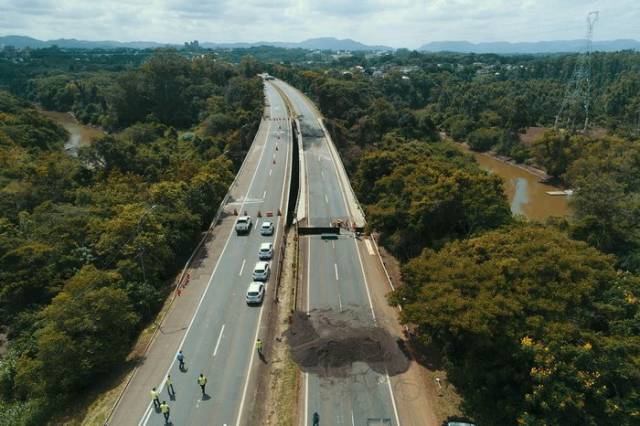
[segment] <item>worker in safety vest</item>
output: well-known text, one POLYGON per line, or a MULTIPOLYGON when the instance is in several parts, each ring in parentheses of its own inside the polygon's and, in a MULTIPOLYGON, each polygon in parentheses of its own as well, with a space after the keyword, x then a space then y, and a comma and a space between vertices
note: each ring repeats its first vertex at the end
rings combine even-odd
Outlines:
POLYGON ((154 405, 157 409, 158 408, 160 407, 159 394, 154 386, 150 392, 151 397, 154 405))
POLYGON ((169 424, 170 409, 169 405, 165 402, 167 401, 163 401, 160 405, 160 409, 162 414, 163 414, 165 420, 165 424, 169 424))
POLYGON ((262 350, 263 348, 263 344, 261 340, 259 339, 257 339, 256 344, 256 348, 259 355, 262 356, 263 354, 262 350))
POLYGON ((173 386, 173 382, 171 376, 172 375, 167 375, 166 384, 168 393, 170 397, 173 396, 175 396, 175 391, 173 386))
POLYGON ((207 382, 207 378, 201 373, 197 380, 197 382, 201 388, 203 397, 205 394, 205 387, 207 382))

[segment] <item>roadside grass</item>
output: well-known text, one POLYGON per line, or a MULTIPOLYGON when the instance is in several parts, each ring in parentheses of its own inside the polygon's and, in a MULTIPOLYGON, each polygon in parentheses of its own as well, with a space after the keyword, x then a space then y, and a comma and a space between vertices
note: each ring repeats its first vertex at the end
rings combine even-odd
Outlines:
POLYGON ((125 388, 127 383, 140 359, 144 356, 145 351, 157 328, 157 324, 164 316, 170 307, 171 297, 166 297, 162 308, 158 313, 156 317, 139 335, 132 350, 123 364, 102 380, 61 413, 52 417, 48 424, 53 425, 76 426, 103 426, 114 405, 125 388))

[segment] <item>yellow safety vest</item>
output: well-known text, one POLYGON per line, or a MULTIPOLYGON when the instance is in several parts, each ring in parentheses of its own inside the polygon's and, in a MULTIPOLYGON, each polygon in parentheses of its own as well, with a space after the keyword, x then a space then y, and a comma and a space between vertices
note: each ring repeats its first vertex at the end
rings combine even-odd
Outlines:
POLYGON ((262 341, 260 340, 259 339, 256 343, 257 350, 258 349, 262 349, 262 341))
POLYGON ((166 383, 167 387, 168 385, 172 385, 172 379, 168 377, 167 376, 166 383))
POLYGON ((203 385, 205 385, 207 381, 206 377, 201 376, 199 377, 198 378, 198 384, 202 386, 203 385))
POLYGON ((153 399, 154 399, 158 398, 159 394, 157 391, 150 390, 150 394, 152 398, 153 399))
POLYGON ((160 407, 162 413, 167 413, 169 412, 169 408, 168 404, 161 404, 160 407))

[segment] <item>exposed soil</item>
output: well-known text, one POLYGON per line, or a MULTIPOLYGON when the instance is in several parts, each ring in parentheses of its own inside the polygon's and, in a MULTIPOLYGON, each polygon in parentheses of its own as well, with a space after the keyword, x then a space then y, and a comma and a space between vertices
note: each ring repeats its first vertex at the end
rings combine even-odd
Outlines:
POLYGON ((401 349, 397 341, 385 330, 379 327, 369 327, 360 325, 357 317, 347 310, 340 313, 327 310, 312 310, 309 315, 299 311, 293 314, 291 324, 285 335, 291 351, 292 358, 303 371, 325 376, 343 377, 349 375, 352 363, 359 362, 367 363, 372 370, 382 374, 397 375, 408 370, 410 362, 401 349))

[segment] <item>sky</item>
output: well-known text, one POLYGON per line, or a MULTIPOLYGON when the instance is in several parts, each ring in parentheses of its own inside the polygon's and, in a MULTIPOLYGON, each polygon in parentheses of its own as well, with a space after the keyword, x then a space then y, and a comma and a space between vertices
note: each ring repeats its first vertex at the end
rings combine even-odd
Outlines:
POLYGON ((586 15, 593 10, 600 10, 600 19, 595 29, 594 40, 626 38, 640 39, 640 0, 110 0, 0 0, 0 35, 26 35, 40 39, 73 38, 88 40, 148 41, 176 43, 192 40, 216 42, 299 41, 316 37, 350 38, 368 44, 380 44, 395 47, 417 48, 426 42, 448 40, 465 40, 473 42, 562 40, 583 38, 586 30, 586 15))

